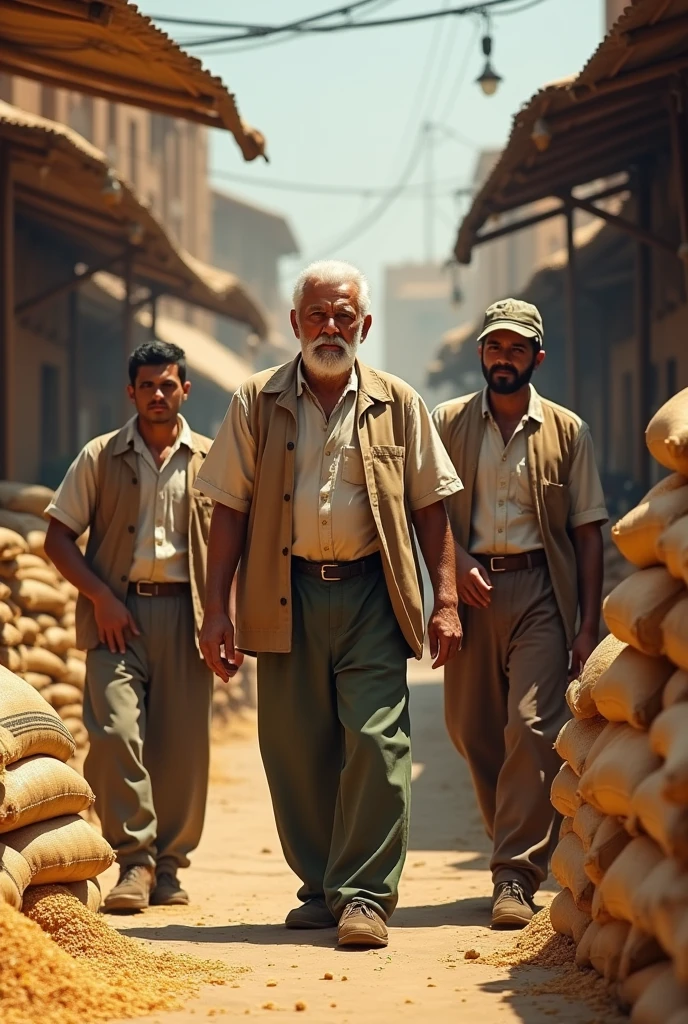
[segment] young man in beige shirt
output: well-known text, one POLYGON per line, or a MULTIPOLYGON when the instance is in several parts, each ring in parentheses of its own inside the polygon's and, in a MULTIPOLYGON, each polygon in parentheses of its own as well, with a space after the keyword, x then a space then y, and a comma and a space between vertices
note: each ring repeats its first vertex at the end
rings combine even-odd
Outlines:
POLYGON ((446 500, 457 548, 457 581, 465 633, 463 650, 445 670, 446 721, 452 740, 468 762, 486 829, 493 843, 491 863, 494 885, 492 917, 493 926, 524 926, 533 915, 533 896, 547 875, 556 817, 549 799, 551 783, 561 763, 552 745, 568 714, 565 701, 566 678, 578 673, 598 642, 603 568, 601 526, 608 517, 589 430, 576 414, 539 397, 529 380, 544 358, 542 319, 535 306, 508 298, 487 309, 478 352, 487 385, 481 393, 443 403, 432 413, 437 429, 464 484, 464 490, 446 500))
POLYGON ((84 772, 96 795, 96 806, 105 836, 117 853, 121 879, 105 899, 106 911, 141 911, 151 902, 157 905, 187 904, 190 899, 177 880, 177 869, 189 866, 188 854, 197 846, 203 825, 208 779, 210 711, 212 676, 200 655, 196 640, 205 592, 205 566, 212 503, 193 489, 193 481, 211 444, 209 439, 194 433, 179 412, 189 392, 184 352, 176 346, 152 341, 139 347, 130 358, 128 391, 137 413, 122 429, 89 441, 72 465, 47 510, 51 519, 44 547, 58 568, 80 591, 76 620, 78 646, 88 650, 84 718, 91 742, 84 772), (85 557, 75 542, 88 528, 89 536, 85 557))

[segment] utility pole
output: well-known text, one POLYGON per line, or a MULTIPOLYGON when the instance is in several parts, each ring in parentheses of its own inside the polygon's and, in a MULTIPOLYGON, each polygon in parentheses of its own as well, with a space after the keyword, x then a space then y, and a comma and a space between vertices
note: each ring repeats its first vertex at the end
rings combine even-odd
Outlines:
POLYGON ((425 259, 427 263, 432 263, 434 259, 434 179, 433 124, 426 121, 423 127, 425 154, 425 259))

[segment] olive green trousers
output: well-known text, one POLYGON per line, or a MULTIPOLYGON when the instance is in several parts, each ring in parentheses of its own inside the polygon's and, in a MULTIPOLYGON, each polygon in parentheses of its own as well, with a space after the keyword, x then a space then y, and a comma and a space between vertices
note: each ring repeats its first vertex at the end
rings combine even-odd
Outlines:
POLYGON ((387 919, 396 907, 398 886, 407 848, 410 803, 411 761, 406 663, 410 652, 393 612, 382 570, 344 581, 326 582, 294 570, 292 574, 293 636, 290 654, 258 654, 258 718, 260 747, 271 794, 278 832, 287 863, 301 880, 300 900, 323 896, 336 919, 353 898, 363 899, 387 919))
POLYGON ((198 844, 204 824, 209 768, 212 674, 200 657, 195 642, 195 628, 190 596, 143 597, 129 596, 126 603, 142 635, 130 639, 125 654, 111 653, 104 644, 88 652, 84 720, 91 742, 83 771, 96 796, 96 808, 105 837, 115 850, 121 867, 142 864, 173 872, 189 865, 188 855, 198 844))

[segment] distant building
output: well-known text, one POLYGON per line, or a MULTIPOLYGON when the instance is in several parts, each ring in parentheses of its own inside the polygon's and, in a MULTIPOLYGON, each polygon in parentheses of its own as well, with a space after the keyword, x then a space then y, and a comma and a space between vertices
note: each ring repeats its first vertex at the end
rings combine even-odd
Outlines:
MULTIPOLYGON (((211 191, 212 217, 212 240, 211 263, 238 276, 267 311, 271 330, 267 346, 261 346, 260 361, 267 365, 275 361, 276 349, 280 349, 286 357, 293 346, 289 340, 288 314, 289 309, 280 292, 279 275, 279 264, 282 257, 298 254, 299 248, 289 223, 283 215, 221 190, 211 191)), ((216 327, 215 334, 219 341, 241 355, 246 355, 246 332, 241 325, 223 319, 216 327)), ((253 362, 257 362, 260 353, 253 352, 253 362)))

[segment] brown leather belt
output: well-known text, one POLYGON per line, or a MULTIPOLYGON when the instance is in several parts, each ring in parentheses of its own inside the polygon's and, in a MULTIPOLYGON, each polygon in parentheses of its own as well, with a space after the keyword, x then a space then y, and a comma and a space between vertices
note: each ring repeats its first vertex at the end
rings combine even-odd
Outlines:
POLYGON ((316 577, 327 582, 333 582, 347 580, 354 577, 377 571, 381 568, 381 558, 378 551, 359 560, 347 562, 316 562, 297 557, 292 558, 292 565, 295 571, 316 577))
POLYGON ((522 571, 531 571, 536 568, 548 565, 544 549, 537 549, 530 552, 518 554, 496 555, 477 554, 472 556, 490 572, 496 573, 522 571))
POLYGON ((188 595, 190 592, 190 584, 182 582, 164 582, 139 581, 130 583, 128 590, 128 594, 146 597, 160 597, 188 595))

